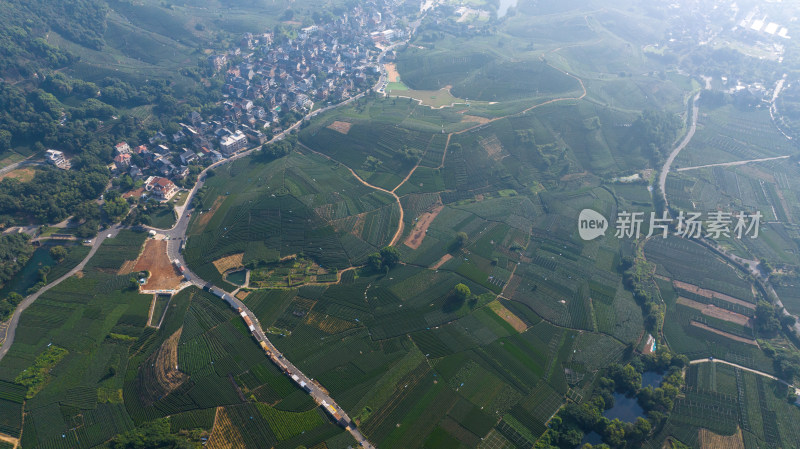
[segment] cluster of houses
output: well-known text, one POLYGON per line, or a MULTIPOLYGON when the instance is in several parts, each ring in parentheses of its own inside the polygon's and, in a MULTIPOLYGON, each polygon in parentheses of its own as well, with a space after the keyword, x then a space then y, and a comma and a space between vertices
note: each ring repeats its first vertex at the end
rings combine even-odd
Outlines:
MULTIPOLYGON (((223 74, 225 82, 223 92, 227 98, 223 104, 223 121, 231 121, 238 124, 237 128, 251 139, 264 129, 273 134, 289 123, 282 123, 287 112, 292 111, 303 114, 311 109, 315 103, 324 102, 336 103, 350 98, 376 81, 380 74, 376 59, 380 53, 379 46, 406 36, 404 29, 393 29, 399 21, 386 6, 385 11, 373 4, 360 4, 328 24, 308 26, 297 31, 296 37, 270 32, 259 34, 244 33, 237 46, 226 53, 208 56, 208 61, 213 70, 223 74)), ((234 137, 226 139, 226 145, 236 145, 234 137)))
MULTIPOLYGON (((393 14, 391 5, 380 6, 371 3, 361 4, 327 24, 309 26, 292 33, 275 35, 272 31, 257 35, 245 33, 236 47, 225 53, 212 55, 208 59, 212 69, 224 77, 222 115, 204 117, 198 112, 192 112, 174 133, 157 132, 144 144, 132 147, 124 141, 115 145, 110 169, 116 176, 129 175, 135 181, 142 180, 149 195, 166 202, 178 191, 183 179, 188 176, 192 165, 210 165, 247 148, 268 141, 268 136, 280 132, 310 110, 316 101, 335 103, 345 100, 370 87, 379 77, 378 56, 382 47, 407 36, 407 29, 399 26, 399 18, 393 14)), ((60 151, 47 150, 48 161, 59 168, 69 168, 69 163, 60 151)))

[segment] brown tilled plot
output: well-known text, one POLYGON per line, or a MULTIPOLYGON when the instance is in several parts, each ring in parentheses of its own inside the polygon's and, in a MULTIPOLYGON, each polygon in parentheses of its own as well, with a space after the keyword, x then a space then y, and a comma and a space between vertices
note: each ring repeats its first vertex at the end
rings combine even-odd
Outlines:
POLYGON ((428 228, 435 218, 443 209, 443 205, 438 205, 430 211, 425 213, 420 216, 414 228, 411 233, 406 239, 404 243, 407 246, 413 249, 419 248, 426 234, 428 228))
POLYGON ((233 269, 242 267, 242 264, 244 253, 235 254, 223 257, 212 262, 213 264, 220 274, 223 274, 228 271, 233 269))
POLYGON ((673 286, 707 298, 716 298, 730 303, 739 305, 755 310, 755 304, 744 301, 716 291, 701 288, 695 285, 675 280, 673 280, 673 286))
POLYGON ((237 449, 246 447, 241 434, 237 427, 233 423, 224 407, 218 407, 216 412, 214 425, 206 446, 209 449, 237 449))
POLYGON ((708 331, 735 341, 737 341, 755 346, 758 346, 757 342, 754 340, 738 336, 709 326, 703 323, 696 321, 692 320, 691 325, 708 331))
POLYGON ((209 209, 209 211, 203 213, 197 217, 193 227, 195 231, 194 234, 197 235, 202 234, 206 227, 208 223, 224 201, 224 197, 221 196, 217 198, 209 209))
POLYGON ((752 327, 750 318, 744 315, 737 313, 709 304, 705 304, 683 297, 678 297, 677 303, 687 306, 699 311, 704 315, 720 319, 729 322, 741 325, 747 327, 752 327))
POLYGON ((430 267, 431 269, 435 270, 439 268, 448 261, 452 259, 454 257, 450 254, 446 254, 440 258, 435 264, 430 267))
POLYGON ((339 121, 335 121, 328 126, 329 129, 333 130, 342 134, 348 134, 352 124, 348 122, 339 121))
POLYGON ((182 282, 182 277, 176 270, 172 263, 169 259, 166 252, 167 240, 156 240, 150 239, 145 242, 144 250, 137 260, 134 266, 134 271, 147 271, 151 274, 147 281, 142 287, 147 290, 173 290, 178 288, 182 282))
POLYGON ((700 445, 701 449, 745 449, 741 429, 737 429, 737 431, 734 435, 728 436, 722 436, 705 429, 699 429, 699 435, 700 445))
POLYGON ((503 305, 497 300, 495 300, 488 304, 488 307, 497 315, 505 321, 510 325, 518 332, 524 332, 528 328, 526 324, 517 316, 510 311, 503 305))

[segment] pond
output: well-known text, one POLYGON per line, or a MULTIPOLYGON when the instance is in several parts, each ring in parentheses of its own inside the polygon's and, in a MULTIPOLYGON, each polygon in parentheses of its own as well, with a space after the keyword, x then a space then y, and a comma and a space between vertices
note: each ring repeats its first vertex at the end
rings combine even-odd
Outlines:
POLYGON ((498 18, 504 17, 507 13, 509 8, 514 7, 517 5, 518 0, 500 0, 499 7, 497 13, 498 18))
POLYGON ((602 444, 602 436, 594 431, 586 433, 580 444, 577 448, 583 447, 587 443, 588 443, 594 446, 602 444))
POLYGON ((247 270, 242 269, 226 274, 225 278, 227 281, 240 286, 244 285, 246 280, 246 274, 247 270))
MULTIPOLYGON (((644 417, 644 411, 638 402, 636 397, 628 397, 621 393, 614 393, 614 407, 605 411, 602 415, 611 420, 616 419, 626 422, 634 422, 639 417, 644 417)), ((660 386, 664 376, 664 374, 653 371, 648 371, 642 374, 642 388, 649 386, 655 388, 660 386)))
POLYGON ((649 386, 653 388, 656 388, 660 386, 664 376, 664 374, 653 371, 648 371, 642 374, 642 388, 649 386))
POLYGON ((31 257, 19 273, 8 283, 0 291, 0 298, 4 298, 14 292, 26 297, 26 291, 39 281, 39 277, 38 270, 45 266, 52 266, 56 265, 56 261, 50 256, 49 252, 51 245, 43 245, 35 250, 31 257))
POLYGON ((621 393, 614 393, 614 407, 605 411, 602 415, 610 420, 618 419, 624 422, 634 422, 639 417, 644 417, 644 411, 637 401, 637 397, 628 397, 621 393))

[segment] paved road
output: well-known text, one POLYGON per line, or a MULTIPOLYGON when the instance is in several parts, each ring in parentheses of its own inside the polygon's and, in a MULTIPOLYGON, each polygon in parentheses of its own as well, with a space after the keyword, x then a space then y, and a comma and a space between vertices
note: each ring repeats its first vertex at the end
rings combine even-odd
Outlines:
POLYGON ((705 358, 689 361, 690 365, 705 363, 716 363, 728 365, 742 370, 775 380, 791 388, 795 389, 796 394, 800 396, 800 388, 796 387, 781 379, 773 375, 737 364, 723 360, 717 359, 713 359, 705 358))
POLYGON ((790 158, 789 154, 784 156, 772 157, 739 161, 719 163, 696 166, 678 168, 676 171, 683 171, 704 168, 726 166, 735 166, 742 165, 754 162, 760 162, 776 160, 790 158))
POLYGON ((692 116, 692 122, 686 135, 679 145, 671 152, 659 174, 659 187, 666 206, 669 204, 667 200, 665 186, 668 173, 673 162, 678 155, 689 143, 695 133, 699 110, 698 101, 700 97, 700 93, 698 93, 693 97, 692 116))
MULTIPOLYGON (((323 388, 288 361, 268 339, 256 317, 245 304, 220 288, 204 280, 189 269, 181 252, 188 228, 192 212, 191 200, 204 183, 208 170, 218 167, 249 155, 261 146, 246 150, 227 159, 213 164, 205 169, 199 174, 197 183, 188 194, 184 207, 177 211, 178 218, 174 226, 168 229, 149 228, 164 234, 169 238, 167 242, 167 254, 170 260, 179 262, 184 268, 184 274, 191 283, 200 288, 204 288, 224 300, 239 313, 244 313, 253 324, 252 335, 262 346, 274 362, 299 385, 303 381, 306 386, 306 390, 318 404, 323 405, 327 412, 337 418, 361 446, 370 449, 375 448, 356 427, 346 413, 323 388)), ((312 112, 286 130, 273 137, 269 143, 281 140, 293 130, 299 127, 302 122, 334 108, 353 102, 364 96, 363 92, 345 101, 312 112)))
POLYGON ((59 278, 43 287, 41 289, 25 298, 16 308, 7 328, 5 339, 0 349, 0 360, 4 357, 12 345, 15 337, 15 332, 21 314, 27 308, 44 293, 73 275, 84 268, 86 264, 96 252, 106 238, 110 235, 112 238, 116 236, 121 228, 117 225, 108 230, 101 231, 94 240, 90 251, 87 255, 81 262, 68 272, 59 278))

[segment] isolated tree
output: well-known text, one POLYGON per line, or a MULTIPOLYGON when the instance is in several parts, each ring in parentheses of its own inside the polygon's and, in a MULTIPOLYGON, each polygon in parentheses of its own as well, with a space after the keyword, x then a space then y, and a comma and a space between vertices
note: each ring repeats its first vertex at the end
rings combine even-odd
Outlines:
POLYGON ((396 247, 392 246, 386 246, 380 250, 380 254, 382 261, 383 265, 391 268, 397 264, 400 260, 400 255, 399 251, 396 247))
POLYGON ((468 286, 462 283, 460 283, 456 285, 454 289, 456 297, 460 300, 465 300, 471 296, 471 292, 468 286))
POLYGON ((379 272, 382 266, 382 259, 380 254, 376 252, 369 255, 367 259, 366 266, 372 271, 379 272))
POLYGON ((51 257, 58 262, 62 262, 68 253, 67 249, 60 245, 58 245, 51 248, 49 252, 51 257))
POLYGON ((468 240, 468 236, 465 232, 461 231, 463 232, 458 232, 456 235, 456 243, 458 247, 462 247, 465 246, 468 240))

